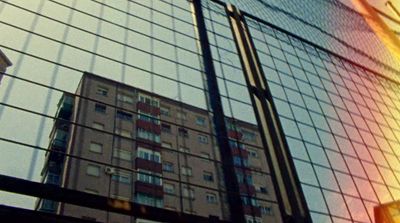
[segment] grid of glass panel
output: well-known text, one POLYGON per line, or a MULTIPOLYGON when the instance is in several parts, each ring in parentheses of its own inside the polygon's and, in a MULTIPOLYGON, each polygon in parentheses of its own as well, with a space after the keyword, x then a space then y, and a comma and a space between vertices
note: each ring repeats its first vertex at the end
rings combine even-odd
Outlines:
POLYGON ((373 222, 373 207, 386 202, 400 199, 399 131, 399 85, 380 76, 316 48, 291 36, 258 22, 248 19, 249 28, 282 125, 287 142, 314 222, 373 222))
MULTIPOLYGON (((0 86, 0 146, 2 150, 0 173, 7 175, 44 183, 60 185, 86 192, 207 217, 212 214, 226 220, 230 218, 225 189, 219 153, 212 122, 213 114, 208 105, 207 79, 203 72, 201 56, 190 3, 184 0, 113 1, 109 0, 82 1, 78 0, 52 0, 28 1, 19 0, 0 3, 0 29, 3 34, 0 48, 14 64, 7 69, 0 86), (138 181, 163 188, 163 199, 135 192, 138 181), (58 168, 70 167, 73 180, 63 181, 59 173, 49 171, 52 159, 65 159, 58 168), (162 175, 137 168, 139 158, 143 162, 152 162, 154 166, 162 165, 162 175), (155 134, 137 127, 140 120, 161 127, 161 133, 155 134), (144 112, 137 105, 142 102, 161 110, 159 116, 144 112), (59 116, 65 108, 72 106, 75 119, 61 120, 59 116), (90 81, 81 78, 86 71, 110 80, 95 78, 90 81), (67 146, 68 142, 70 151, 65 155, 53 149, 67 146), (138 145, 142 138, 150 142, 144 142, 144 149, 138 145), (154 152, 153 147, 161 148, 161 152, 154 152), (72 135, 71 128, 80 133, 72 135)), ((249 221, 267 221, 280 219, 280 214, 260 137, 230 29, 222 7, 210 6, 206 1, 204 8, 223 104, 231 149, 236 155, 233 159, 242 191, 243 201, 249 221)), ((56 212, 60 204, 53 201, 32 198, 1 192, 1 199, 11 205, 56 212)), ((63 214, 104 221, 130 221, 129 217, 65 204, 63 214)))
MULTIPOLYGON (((86 96, 76 91, 85 71, 145 90, 176 102, 167 115, 156 117, 173 132, 174 142, 163 142, 163 135, 168 136, 168 132, 163 132, 157 142, 163 149, 165 168, 162 182, 166 185, 165 200, 170 199, 170 204, 160 202, 150 197, 116 193, 122 188, 137 178, 148 183, 160 184, 159 177, 147 174, 131 165, 137 156, 135 124, 140 117, 149 117, 140 113, 133 105, 139 100, 138 91, 131 88, 123 93, 102 98, 107 91, 117 91, 115 86, 90 86, 91 90, 100 92, 99 96, 84 98, 88 105, 87 114, 79 113, 95 119, 76 122, 70 125, 97 136, 83 148, 73 148, 84 151, 72 162, 81 162, 80 167, 89 177, 98 177, 112 171, 105 168, 116 167, 122 169, 120 174, 112 175, 111 179, 119 184, 105 184, 101 191, 87 186, 74 189, 134 201, 141 201, 145 203, 208 217, 211 212, 199 209, 198 205, 207 207, 207 199, 213 202, 210 206, 222 220, 229 218, 222 178, 218 173, 221 164, 214 153, 218 153, 215 142, 204 89, 204 78, 190 3, 181 0, 169 1, 77 1, 44 0, 30 2, 22 1, 0 2, 0 30, 4 35, 0 44, 2 50, 14 64, 7 71, 1 85, 0 128, 2 154, 1 173, 30 180, 57 183, 60 178, 42 171, 53 140, 65 139, 65 134, 57 128, 54 120, 60 106, 64 91, 77 94, 76 99, 86 96), (194 125, 196 118, 190 110, 195 108, 202 110, 205 127, 194 125), (209 168, 204 181, 202 169, 189 174, 192 163, 201 163, 209 168), (185 129, 187 136, 178 135, 179 128, 185 129), (97 160, 100 156, 109 158, 104 163, 97 160), (187 119, 176 115, 186 113, 187 119), (181 177, 185 168, 188 176, 181 177), (106 123, 101 117, 110 117, 106 123), (173 161, 173 167, 168 167, 169 161, 173 161), (120 104, 119 100, 123 100, 127 105, 120 104), (194 194, 196 201, 189 197, 194 194), (124 128, 119 128, 120 123, 124 128)), ((37 199, 2 193, 2 198, 11 204, 33 209, 37 199)), ((43 205, 54 209, 54 204, 49 201, 43 205)), ((149 137, 149 132, 143 132, 140 137, 149 137)), ((155 157, 148 153, 142 157, 155 157)))
MULTIPOLYGON (((320 1, 312 0, 305 0, 300 4, 294 4, 290 1, 282 0, 272 1, 250 0, 226 0, 246 12, 286 30, 334 52, 373 69, 382 69, 384 63, 386 67, 384 71, 388 74, 392 72, 397 73, 393 68, 399 69, 400 64, 396 58, 392 54, 369 26, 362 15, 345 4, 352 6, 354 4, 350 1, 324 0, 320 1)), ((398 23, 394 23, 382 16, 384 20, 393 29, 397 31, 400 27, 398 23)))

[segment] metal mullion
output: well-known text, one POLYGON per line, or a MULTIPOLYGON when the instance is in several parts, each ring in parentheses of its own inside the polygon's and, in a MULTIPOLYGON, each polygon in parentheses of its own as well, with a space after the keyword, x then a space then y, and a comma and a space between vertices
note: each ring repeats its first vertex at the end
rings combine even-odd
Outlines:
POLYGON ((220 150, 222 162, 223 163, 222 168, 224 175, 225 185, 228 191, 235 191, 236 193, 228 195, 228 200, 230 211, 230 217, 232 222, 245 222, 242 200, 241 199, 238 181, 234 169, 232 156, 227 136, 227 129, 225 125, 225 119, 222 106, 221 95, 220 95, 217 81, 217 77, 213 62, 210 44, 207 34, 207 30, 205 22, 205 18, 203 12, 202 0, 197 0, 192 2, 193 9, 199 36, 200 45, 202 52, 205 73, 207 76, 207 83, 211 107, 214 112, 213 119, 217 136, 217 142, 220 150))
POLYGON ((256 115, 262 135, 263 142, 266 147, 266 156, 272 170, 271 174, 277 182, 274 181, 274 185, 280 205, 281 210, 286 214, 281 213, 284 221, 309 222, 311 221, 307 208, 304 197, 300 189, 300 184, 295 171, 293 162, 288 151, 287 144, 283 136, 282 126, 277 118, 277 112, 272 101, 272 97, 269 91, 258 57, 244 18, 236 8, 230 5, 228 12, 231 18, 232 30, 235 35, 237 46, 241 56, 241 61, 245 70, 246 79, 251 97, 253 105, 256 111, 256 115))

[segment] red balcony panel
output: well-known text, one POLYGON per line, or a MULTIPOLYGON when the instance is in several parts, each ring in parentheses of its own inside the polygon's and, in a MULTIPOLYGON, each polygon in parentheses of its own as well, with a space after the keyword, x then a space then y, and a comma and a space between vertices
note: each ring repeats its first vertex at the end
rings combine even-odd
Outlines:
POLYGON ((163 188, 162 186, 150 184, 138 181, 136 181, 135 184, 135 191, 138 192, 143 193, 157 197, 161 197, 162 199, 164 192, 163 193, 163 188))
POLYGON ((161 135, 161 126, 154 123, 148 122, 147 121, 138 119, 136 123, 137 127, 141 128, 148 131, 152 132, 159 135, 160 133, 161 135))
POLYGON ((252 185, 248 185, 243 183, 239 183, 239 189, 241 194, 251 195, 249 196, 251 196, 256 194, 256 190, 254 186, 252 185))
POLYGON ((143 145, 147 145, 143 147, 147 148, 156 150, 156 147, 160 148, 161 147, 161 143, 157 143, 157 142, 145 139, 138 137, 137 136, 137 140, 136 138, 138 144, 143 145))
POLYGON ((238 148, 233 148, 231 149, 232 151, 232 155, 235 156, 239 156, 243 158, 246 158, 247 160, 248 156, 248 151, 246 150, 242 150, 238 148))
POLYGON ((261 217, 261 209, 258 207, 256 207, 248 205, 244 205, 243 208, 245 216, 246 215, 253 215, 257 217, 261 217))
POLYGON ((241 139, 243 134, 237 131, 230 130, 229 132, 228 130, 228 137, 233 139, 237 139, 239 140, 241 139))
MULTIPOLYGON (((138 148, 139 146, 143 148, 144 148, 158 152, 161 152, 161 146, 160 148, 159 144, 156 143, 155 145, 149 145, 149 143, 147 143, 147 140, 145 143, 138 141, 137 144, 138 148)), ((150 144, 154 144, 154 142, 153 142, 150 144)), ((145 141, 143 140, 142 140, 140 141, 145 141)))
POLYGON ((157 173, 162 173, 162 167, 161 163, 159 163, 152 161, 147 160, 140 158, 136 158, 135 163, 136 170, 137 169, 141 169, 151 171, 157 173))
POLYGON ((139 101, 138 103, 137 101, 137 110, 143 111, 144 112, 148 114, 150 114, 154 116, 159 116, 160 114, 160 108, 156 107, 153 106, 139 101))
POLYGON ((242 173, 247 175, 251 175, 252 173, 253 172, 249 169, 245 167, 235 167, 235 172, 242 173))

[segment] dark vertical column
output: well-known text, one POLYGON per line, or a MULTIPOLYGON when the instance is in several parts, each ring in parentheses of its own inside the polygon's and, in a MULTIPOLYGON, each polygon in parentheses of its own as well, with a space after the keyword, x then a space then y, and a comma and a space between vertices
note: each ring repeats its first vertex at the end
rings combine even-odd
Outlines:
POLYGON ((210 45, 207 34, 207 31, 201 3, 201 0, 194 0, 193 2, 195 19, 196 20, 200 44, 203 58, 204 68, 207 78, 207 84, 210 101, 210 105, 213 112, 213 119, 217 138, 217 142, 220 149, 223 173, 226 186, 231 217, 231 222, 245 222, 243 207, 238 183, 234 169, 233 160, 227 135, 227 129, 225 125, 225 119, 220 95, 217 82, 217 78, 213 63, 210 45))
POLYGON ((265 154, 271 171, 271 175, 273 178, 274 186, 284 222, 296 222, 300 223, 311 222, 304 197, 301 191, 299 180, 296 174, 293 162, 288 150, 288 147, 284 137, 282 127, 278 119, 278 114, 274 105, 270 91, 267 83, 253 42, 244 18, 234 6, 230 5, 227 8, 227 13, 229 17, 236 44, 244 71, 247 85, 255 112, 265 150, 265 154))

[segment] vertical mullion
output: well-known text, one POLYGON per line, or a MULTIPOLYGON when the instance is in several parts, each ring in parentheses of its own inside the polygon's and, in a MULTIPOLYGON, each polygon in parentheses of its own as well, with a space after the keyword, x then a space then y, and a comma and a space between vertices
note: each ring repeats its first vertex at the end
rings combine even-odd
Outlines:
POLYGON ((210 44, 207 34, 207 30, 203 13, 202 0, 192 1, 195 19, 198 31, 200 46, 201 48, 204 66, 204 70, 207 77, 207 84, 210 101, 210 105, 213 112, 213 121, 215 125, 215 129, 218 145, 220 150, 225 186, 227 190, 228 199, 230 210, 231 222, 245 222, 242 200, 241 200, 238 181, 234 170, 233 159, 229 145, 227 134, 227 129, 225 125, 225 120, 220 93, 218 87, 217 78, 213 62, 210 44))

